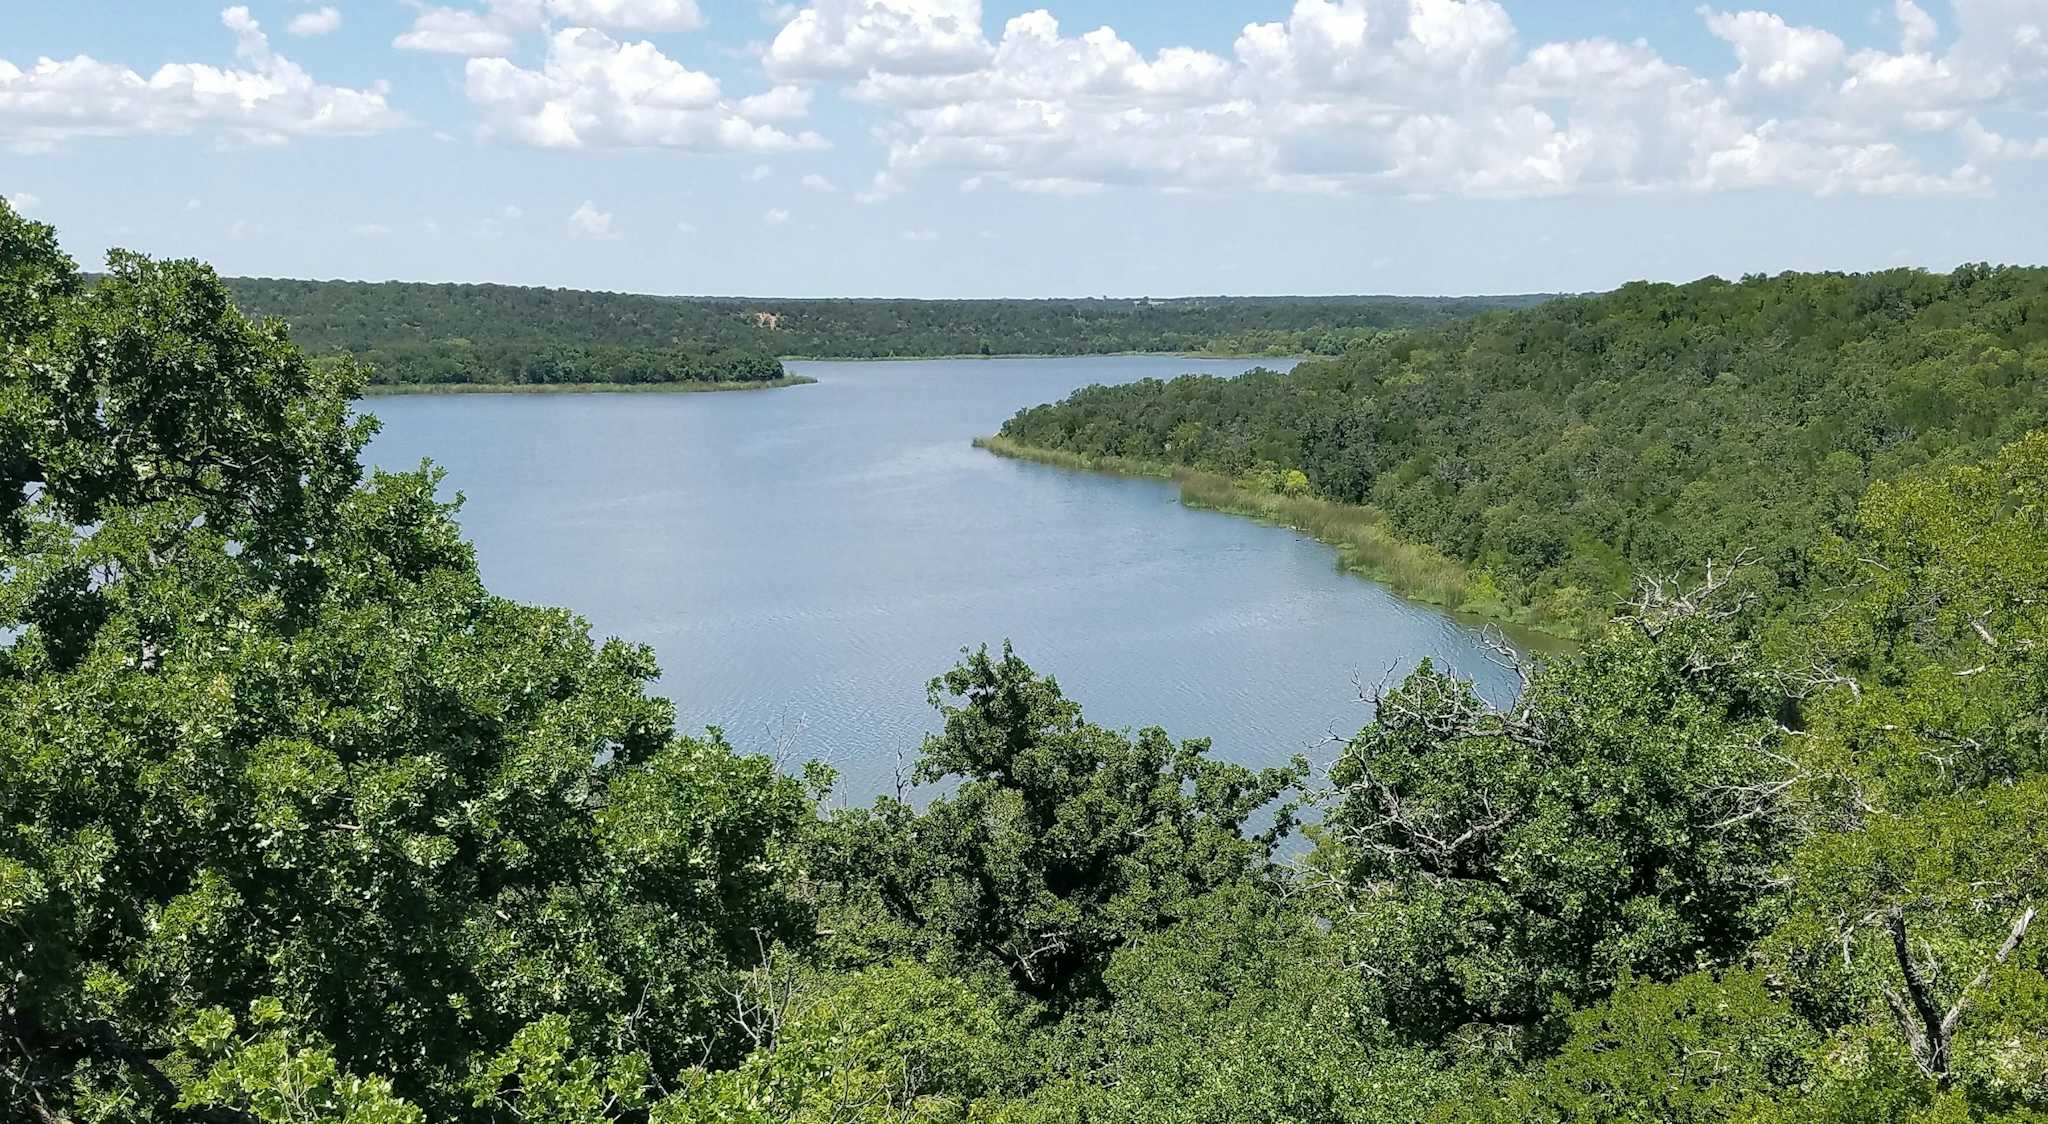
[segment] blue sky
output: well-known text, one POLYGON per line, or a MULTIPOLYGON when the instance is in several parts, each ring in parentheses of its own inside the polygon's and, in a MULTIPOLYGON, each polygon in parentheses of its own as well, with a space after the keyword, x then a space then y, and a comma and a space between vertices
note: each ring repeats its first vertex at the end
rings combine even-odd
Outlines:
POLYGON ((992 0, 245 0, 75 0, 0 5, 0 194, 59 229, 73 254, 93 265, 110 245, 206 259, 235 274, 477 281, 696 294, 998 296, 1376 292, 1457 293, 1602 289, 1630 279, 2048 259, 2048 0, 1783 0, 1768 9, 1487 0, 1075 0, 1038 8, 992 0))

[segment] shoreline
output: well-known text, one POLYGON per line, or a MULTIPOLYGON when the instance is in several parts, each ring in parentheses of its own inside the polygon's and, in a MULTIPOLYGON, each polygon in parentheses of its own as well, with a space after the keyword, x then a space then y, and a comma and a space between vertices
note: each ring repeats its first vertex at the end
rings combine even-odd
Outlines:
POLYGON ((953 361, 974 360, 1072 359, 1146 357, 1215 360, 1290 360, 1298 363, 1318 359, 1328 359, 1334 356, 1296 355, 1247 355, 1231 353, 1196 351, 1116 351, 1111 352, 1055 353, 1006 353, 986 354, 974 353, 931 355, 873 356, 827 356, 781 355, 776 358, 784 362, 848 363, 867 362, 911 362, 941 360, 953 361))
POLYGON ((1405 600, 1434 607, 1456 617, 1500 627, 1523 647, 1539 653, 1554 652, 1580 644, 1590 632, 1590 621, 1547 618, 1489 596, 1484 575, 1430 547, 1399 538, 1386 528, 1384 516, 1373 508, 1308 497, 1293 497, 1250 490, 1228 477, 1167 464, 1114 457, 1094 457, 1028 445, 998 436, 975 438, 973 445, 992 454, 1066 469, 1170 480, 1178 484, 1181 503, 1191 508, 1241 516, 1301 532, 1335 549, 1342 568, 1383 585, 1405 600))
POLYGON ((709 382, 618 383, 456 383, 370 384, 364 388, 363 398, 424 395, 641 393, 658 394, 711 393, 776 389, 815 384, 818 380, 809 376, 794 375, 771 380, 709 382))

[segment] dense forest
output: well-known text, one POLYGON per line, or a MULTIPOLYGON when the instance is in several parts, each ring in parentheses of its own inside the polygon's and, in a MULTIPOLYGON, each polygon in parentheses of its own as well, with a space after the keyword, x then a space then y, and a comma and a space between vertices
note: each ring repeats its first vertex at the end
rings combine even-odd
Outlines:
POLYGON ((768 382, 786 377, 782 363, 754 332, 711 316, 691 315, 656 298, 502 286, 233 279, 228 282, 235 301, 252 315, 282 317, 289 325, 295 342, 316 358, 350 357, 367 365, 372 384, 643 384, 689 382, 768 382))
POLYGON ((1204 351, 1237 354, 1336 353, 1385 329, 1440 323, 1488 308, 1531 304, 1542 297, 1458 298, 1373 297, 926 301, 878 300, 690 299, 507 286, 232 279, 234 299, 252 315, 277 315, 290 323, 295 341, 314 356, 350 355, 370 365, 374 383, 563 383, 768 380, 784 375, 776 356, 858 358, 962 355, 1204 351))
POLYGON ((1195 377, 1084 389, 1061 403, 1021 412, 1001 435, 1027 448, 1205 470, 1268 491, 1297 471, 1311 496, 1370 509, 1398 537, 1428 546, 1469 567, 1464 606, 1584 630, 1606 618, 1636 575, 1746 551, 1759 562, 1751 584, 1776 601, 1811 587, 1821 535, 1847 532, 1867 487, 1936 466, 1972 463, 2048 420, 2048 270, 1968 266, 1945 276, 1905 270, 1865 275, 1818 274, 1626 286, 1618 291, 1368 340, 1337 359, 1230 379, 1195 377))
MULTIPOLYGON (((1726 407, 1751 355, 1811 356, 1800 338, 1832 339, 1834 363, 1786 366, 1864 386, 1901 355, 1921 427, 1851 458, 1887 466, 1804 531, 1800 582, 1768 599, 1747 583, 1776 559, 1674 560, 1680 578, 1647 580, 1591 643, 1535 668, 1505 709, 1428 665, 1375 689, 1375 715, 1327 769, 1245 770, 1158 731, 1104 729, 1007 648, 972 650, 930 684, 943 729, 914 751, 932 800, 828 808, 826 769, 792 777, 716 734, 679 735, 647 649, 593 638, 577 617, 492 596, 432 471, 366 472, 359 365, 309 361, 277 324, 248 321, 206 266, 117 254, 89 285, 43 226, 0 212, 0 797, 0 1116, 31 1121, 394 1124, 935 1124, 1637 1121, 2043 1121, 2048 1105, 2048 669, 2048 433, 2000 439, 1977 405, 2040 358, 1986 358, 2026 339, 2030 274, 1892 279, 1896 300, 1793 316, 1776 352, 1665 315, 1718 289, 1641 291, 1571 307, 1614 337, 1726 407)), ((1444 382, 1448 408, 1493 351, 1430 359, 1408 348, 1406 377, 1444 382)), ((1615 499, 1688 533, 1723 509, 1634 490, 1615 499)), ((1504 342, 1511 323, 1571 325, 1570 311, 1416 337, 1504 342)), ((1740 287, 1752 295, 1883 283, 1809 278, 1740 287)), ((1697 433, 1670 454, 1739 462, 1697 433)), ((1313 379, 1384 370, 1360 357, 1313 379)), ((1776 494, 1735 497, 1787 520, 1776 494)), ((1417 413, 1417 431, 1467 422, 1417 413)), ((1491 412, 1488 437, 1521 440, 1491 412)))

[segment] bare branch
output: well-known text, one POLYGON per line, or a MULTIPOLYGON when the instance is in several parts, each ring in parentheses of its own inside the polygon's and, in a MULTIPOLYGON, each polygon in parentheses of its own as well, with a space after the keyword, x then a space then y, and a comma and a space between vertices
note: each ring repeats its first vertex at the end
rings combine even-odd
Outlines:
POLYGON ((1894 907, 1883 916, 1906 988, 1905 999, 1888 987, 1882 990, 1921 1071, 1946 1090, 1952 1080, 1950 1065, 1955 1031, 1975 991, 1987 983, 1993 970, 2007 961, 2023 939, 2038 913, 2031 905, 2014 921, 2008 936, 1992 958, 1963 988, 1945 1013, 1934 1002, 1931 976, 1939 974, 1939 962, 1929 955, 1925 969, 1911 954, 1902 907, 1894 907))
POLYGON ((1689 586, 1678 573, 1664 576, 1644 575, 1638 577, 1635 597, 1627 604, 1629 617, 1650 636, 1656 637, 1677 620, 1698 616, 1714 619, 1735 617, 1747 607, 1753 596, 1747 593, 1730 601, 1724 595, 1738 574, 1759 561, 1754 551, 1745 547, 1725 565, 1708 559, 1700 583, 1689 586))

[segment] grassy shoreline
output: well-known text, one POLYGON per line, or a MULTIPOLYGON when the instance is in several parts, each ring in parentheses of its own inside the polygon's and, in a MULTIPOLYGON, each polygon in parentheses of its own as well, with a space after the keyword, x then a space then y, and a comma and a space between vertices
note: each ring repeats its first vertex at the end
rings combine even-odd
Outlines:
POLYGON ((1386 526, 1383 514, 1373 508, 1250 490, 1229 477, 1168 464, 1114 457, 1094 457, 1028 445, 998 436, 975 439, 975 446, 997 455, 1073 470, 1170 479, 1179 485, 1181 502, 1191 507, 1244 516, 1297 530, 1335 548, 1345 569, 1387 586, 1404 599, 1438 607, 1454 614, 1501 626, 1520 644, 1535 651, 1553 651, 1582 639, 1589 633, 1587 621, 1546 618, 1525 607, 1509 605, 1492 592, 1491 584, 1471 567, 1428 546, 1399 538, 1386 526))
POLYGON ((365 388, 365 397, 459 394, 559 394, 582 393, 707 393, 774 389, 816 383, 816 378, 797 375, 770 380, 715 382, 618 383, 544 383, 522 384, 462 383, 372 384, 365 388))

